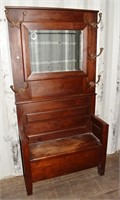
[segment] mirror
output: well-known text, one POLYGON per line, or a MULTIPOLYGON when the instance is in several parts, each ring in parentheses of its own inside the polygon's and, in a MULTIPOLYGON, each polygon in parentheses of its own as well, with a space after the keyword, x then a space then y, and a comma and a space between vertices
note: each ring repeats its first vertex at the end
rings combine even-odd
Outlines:
POLYGON ((83 56, 83 31, 79 30, 29 30, 29 39, 30 59, 31 71, 32 73, 47 72, 71 71, 82 70, 83 56))

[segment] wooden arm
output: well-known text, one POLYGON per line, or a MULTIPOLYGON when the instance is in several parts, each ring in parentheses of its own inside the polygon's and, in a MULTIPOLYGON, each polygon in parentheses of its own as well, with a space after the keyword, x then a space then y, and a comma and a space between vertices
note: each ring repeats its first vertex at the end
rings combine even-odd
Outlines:
POLYGON ((94 115, 91 117, 92 123, 92 132, 100 141, 102 145, 101 152, 101 157, 100 162, 98 168, 98 173, 101 175, 103 175, 105 171, 106 155, 107 145, 108 131, 108 127, 109 127, 107 123, 102 120, 98 117, 94 115))
POLYGON ((92 133, 99 139, 102 144, 105 143, 103 144, 107 144, 108 133, 108 129, 109 125, 101 119, 98 117, 94 115, 91 116, 92 124, 92 133))
POLYGON ((28 139, 25 134, 22 127, 19 127, 19 129, 20 141, 22 154, 23 164, 27 163, 28 162, 30 162, 30 153, 29 148, 28 139), (27 160, 27 162, 25 161, 27 160))
POLYGON ((20 141, 27 145, 28 143, 28 139, 25 134, 23 129, 24 128, 19 126, 19 131, 20 141))
POLYGON ((27 185, 28 185, 27 191, 28 195, 31 194, 32 188, 32 181, 31 172, 30 157, 29 143, 28 139, 25 134, 23 128, 24 127, 19 127, 19 129, 20 141, 21 145, 22 159, 24 172, 24 176, 26 184, 27 185))
POLYGON ((91 116, 93 123, 94 121, 97 125, 98 123, 98 126, 102 127, 101 128, 105 126, 108 126, 108 124, 100 118, 98 116, 94 115, 91 116))

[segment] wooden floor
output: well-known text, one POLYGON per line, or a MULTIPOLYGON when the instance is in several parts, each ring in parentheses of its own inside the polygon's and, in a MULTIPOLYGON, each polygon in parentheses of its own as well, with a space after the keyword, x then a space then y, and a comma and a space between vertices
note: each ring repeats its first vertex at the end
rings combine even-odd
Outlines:
POLYGON ((97 172, 96 168, 91 169, 82 171, 59 177, 47 180, 34 183, 34 187, 33 195, 31 196, 27 196, 26 193, 24 182, 24 180, 22 176, 3 180, 0 182, 1 186, 1 197, 0 199, 11 200, 66 200, 110 200, 108 199, 115 200, 119 200, 120 198, 120 185, 119 180, 120 182, 119 162, 119 158, 120 154, 116 153, 116 154, 108 156, 107 159, 106 168, 106 172, 104 176, 99 176, 97 172))

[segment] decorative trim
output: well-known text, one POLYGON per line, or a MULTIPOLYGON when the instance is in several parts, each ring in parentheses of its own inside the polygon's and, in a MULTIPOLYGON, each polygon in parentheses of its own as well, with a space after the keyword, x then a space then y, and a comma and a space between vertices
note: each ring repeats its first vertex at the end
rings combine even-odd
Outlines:
POLYGON ((19 93, 20 94, 25 92, 29 85, 28 82, 25 82, 25 86, 26 87, 22 88, 15 89, 12 84, 11 86, 10 87, 14 93, 19 93))
POLYGON ((86 19, 88 25, 94 28, 98 28, 98 24, 101 22, 102 18, 102 13, 97 14, 99 15, 99 19, 98 22, 90 22, 86 19))
POLYGON ((23 17, 21 21, 15 20, 10 17, 8 17, 9 10, 5 10, 6 17, 9 23, 10 23, 10 27, 13 28, 15 27, 20 28, 21 23, 24 22, 25 17, 27 14, 27 12, 25 11, 21 14, 23 14, 23 17))
POLYGON ((104 47, 103 49, 101 46, 100 51, 98 55, 92 54, 89 53, 89 57, 90 59, 94 59, 100 56, 102 53, 104 49, 104 47))

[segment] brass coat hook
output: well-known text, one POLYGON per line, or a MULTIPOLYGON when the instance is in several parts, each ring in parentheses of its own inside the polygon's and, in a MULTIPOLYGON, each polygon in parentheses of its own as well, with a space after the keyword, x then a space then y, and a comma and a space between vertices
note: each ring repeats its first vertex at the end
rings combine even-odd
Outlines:
POLYGON ((92 54, 89 53, 89 57, 90 59, 94 59, 100 56, 102 53, 104 49, 105 48, 100 48, 100 51, 98 55, 92 54))
POLYGON ((98 24, 101 22, 102 18, 102 13, 97 14, 99 15, 99 19, 98 22, 90 22, 87 20, 86 20, 88 25, 94 28, 98 28, 98 24))
POLYGON ((24 93, 26 89, 27 89, 29 85, 28 82, 25 82, 25 86, 26 87, 22 88, 15 89, 12 84, 10 87, 14 93, 20 93, 18 94, 24 93))
POLYGON ((9 10, 5 10, 6 17, 9 23, 10 23, 10 27, 13 28, 15 27, 20 28, 21 23, 23 22, 27 13, 25 10, 22 14, 23 14, 23 17, 21 21, 15 20, 8 16, 9 10))
POLYGON ((100 83, 101 75, 98 75, 98 80, 95 82, 90 82, 88 83, 90 87, 95 87, 97 83, 98 85, 99 81, 100 83))

